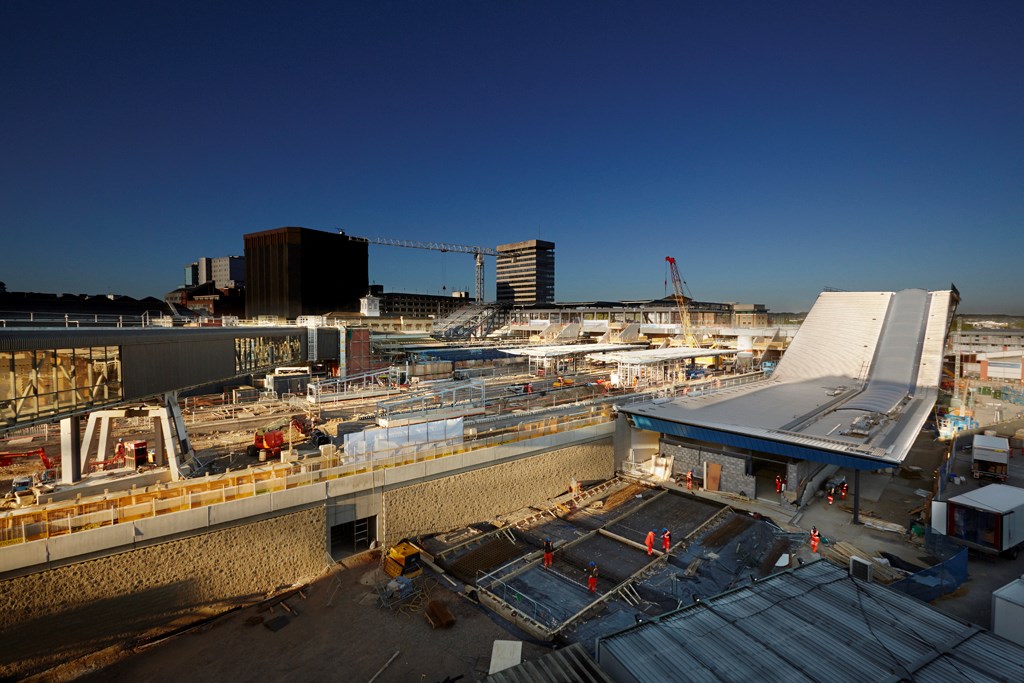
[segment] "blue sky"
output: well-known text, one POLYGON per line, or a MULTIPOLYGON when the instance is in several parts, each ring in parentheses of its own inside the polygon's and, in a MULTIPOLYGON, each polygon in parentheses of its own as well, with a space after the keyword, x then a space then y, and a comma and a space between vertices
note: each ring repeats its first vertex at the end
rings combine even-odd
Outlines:
MULTIPOLYGON (((665 294, 665 255, 675 256, 690 292, 699 300, 761 302, 776 311, 807 310, 825 285, 847 290, 944 289, 956 282, 966 312, 1024 313, 1024 237, 1024 3, 1016 2, 255 2, 136 2, 4 0, 0 8, 0 231, 5 254, 0 273, 9 290, 161 295, 182 282, 182 266, 198 257, 242 254, 243 234, 290 224, 367 236, 488 246, 538 237, 556 242, 556 297, 560 300, 655 298, 665 294)), ((437 293, 473 287, 473 261, 466 255, 372 246, 370 278, 390 291, 437 293)), ((494 260, 487 260, 488 296, 493 296, 494 260)))

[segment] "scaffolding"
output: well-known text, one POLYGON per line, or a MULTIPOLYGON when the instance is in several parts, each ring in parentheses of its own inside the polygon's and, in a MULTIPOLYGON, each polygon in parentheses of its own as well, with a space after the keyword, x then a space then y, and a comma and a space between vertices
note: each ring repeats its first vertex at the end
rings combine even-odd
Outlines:
POLYGON ((376 406, 377 421, 381 427, 396 426, 486 413, 486 390, 484 382, 479 380, 457 380, 405 397, 378 402, 376 406))

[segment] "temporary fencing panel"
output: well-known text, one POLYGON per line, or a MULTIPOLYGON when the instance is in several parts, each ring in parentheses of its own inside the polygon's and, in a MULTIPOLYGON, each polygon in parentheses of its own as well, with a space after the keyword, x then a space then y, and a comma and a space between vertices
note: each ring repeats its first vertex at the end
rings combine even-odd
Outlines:
POLYGON ((968 558, 967 548, 963 548, 958 552, 946 560, 928 569, 923 570, 891 585, 891 587, 926 602, 930 601, 949 593, 960 587, 967 580, 968 558))

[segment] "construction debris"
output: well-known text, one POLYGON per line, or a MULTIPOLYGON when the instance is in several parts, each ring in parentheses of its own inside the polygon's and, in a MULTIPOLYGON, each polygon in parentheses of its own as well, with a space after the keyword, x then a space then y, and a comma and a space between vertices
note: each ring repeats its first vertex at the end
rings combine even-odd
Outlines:
POLYGON ((437 600, 430 600, 424 613, 426 619, 432 628, 449 628, 455 623, 455 619, 444 603, 437 600))

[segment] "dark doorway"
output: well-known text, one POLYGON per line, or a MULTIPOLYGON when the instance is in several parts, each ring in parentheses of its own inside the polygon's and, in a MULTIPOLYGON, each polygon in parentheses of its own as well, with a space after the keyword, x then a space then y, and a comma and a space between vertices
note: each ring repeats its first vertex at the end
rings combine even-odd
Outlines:
POLYGON ((334 526, 330 528, 330 548, 331 556, 336 560, 341 559, 368 549, 375 539, 376 531, 376 515, 334 526))

